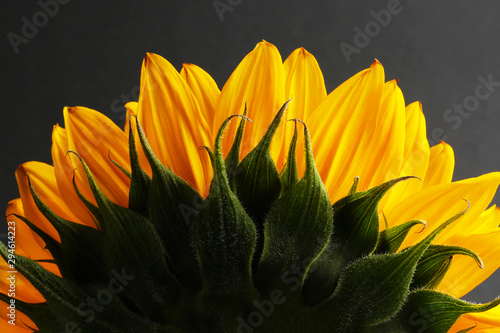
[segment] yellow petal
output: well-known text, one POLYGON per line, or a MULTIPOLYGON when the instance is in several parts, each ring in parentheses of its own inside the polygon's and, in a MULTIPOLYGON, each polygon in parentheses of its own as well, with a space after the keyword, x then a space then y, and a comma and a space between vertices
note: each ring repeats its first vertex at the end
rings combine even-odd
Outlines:
POLYGON ((126 112, 126 117, 124 127, 124 132, 127 136, 128 138, 129 133, 130 123, 130 119, 131 115, 136 115, 137 113, 138 103, 134 101, 132 101, 125 104, 126 112))
POLYGON ((376 121, 373 125, 375 131, 374 135, 370 140, 366 152, 365 158, 363 164, 364 172, 360 175, 360 179, 367 178, 371 179, 369 187, 374 187, 394 178, 399 172, 403 161, 405 145, 405 104, 402 92, 397 85, 397 80, 393 80, 386 83, 384 87, 380 108, 376 121))
MULTIPOLYGON (((183 64, 180 74, 183 76, 194 95, 198 101, 202 115, 203 114, 208 125, 213 130, 216 108, 220 93, 220 91, 216 83, 208 73, 201 68, 193 64, 183 64)), ((212 132, 210 137, 214 138, 217 132, 212 132)))
POLYGON ((199 103, 184 79, 166 59, 154 54, 148 54, 144 61, 141 76, 141 90, 137 112, 138 118, 144 129, 150 144, 158 158, 203 195, 207 196, 212 175, 212 171, 207 153, 199 150, 199 146, 212 146, 210 129, 200 109, 199 103))
MULTIPOLYGON (((308 117, 327 96, 323 75, 315 57, 303 48, 298 48, 284 61, 285 79, 285 96, 287 100, 292 99, 287 110, 287 119, 298 119, 303 120, 307 125, 308 117)), ((294 132, 294 124, 287 121, 282 124, 285 125, 286 134, 282 149, 286 151, 294 132)), ((304 158, 304 154, 298 153, 297 158, 300 177, 303 173, 305 168, 304 158)), ((302 136, 299 137, 298 147, 303 147, 304 145, 302 136)))
POLYGON ((500 208, 493 204, 489 209, 482 213, 479 219, 478 224, 478 228, 473 232, 477 233, 491 231, 498 229, 500 222, 500 208))
POLYGON ((475 327, 470 333, 497 333, 500 326, 500 307, 499 306, 481 313, 471 313, 465 314, 461 316, 450 330, 450 333, 457 333, 463 330, 471 327, 475 327))
POLYGON ((8 305, 1 301, 0 302, 0 307, 3 311, 0 311, 0 332, 11 333, 30 333, 34 330, 29 328, 36 328, 36 325, 28 317, 18 310, 16 310, 16 318, 15 325, 10 324, 9 321, 13 319, 7 316, 7 311, 4 311, 8 305))
POLYGON ((356 176, 364 176, 360 180, 360 189, 369 185, 372 179, 365 176, 374 170, 365 170, 365 166, 361 164, 365 159, 366 154, 378 159, 368 149, 376 133, 374 125, 376 121, 384 87, 384 71, 382 66, 377 60, 370 68, 357 74, 345 82, 332 92, 315 110, 308 121, 308 125, 312 138, 313 150, 317 167, 330 196, 330 200, 334 202, 347 194, 356 176))
POLYGON ((60 193, 55 180, 54 171, 52 167, 46 164, 38 162, 27 162, 20 166, 16 171, 16 177, 24 211, 24 216, 39 227, 53 238, 60 242, 59 235, 52 225, 43 215, 38 209, 31 194, 28 181, 28 176, 37 194, 41 200, 54 210, 58 208, 60 201, 60 193))
POLYGON ((409 233, 401 248, 411 245, 426 236, 440 225, 453 216, 467 208, 467 204, 464 199, 470 203, 470 208, 466 214, 449 226, 436 238, 435 243, 439 243, 448 237, 457 233, 469 233, 475 230, 477 218, 481 215, 488 206, 492 199, 500 182, 500 173, 491 173, 478 177, 451 183, 446 183, 437 185, 423 189, 417 193, 412 195, 392 209, 385 212, 388 222, 390 226, 400 224, 413 219, 421 219, 427 221, 427 226, 425 230, 420 233, 409 233))
MULTIPOLYGON (((403 162, 398 174, 395 178, 409 176, 415 176, 424 179, 427 169, 429 161, 430 151, 429 145, 427 140, 425 119, 422 110, 422 106, 420 102, 414 102, 406 107, 406 132, 403 162)), ((392 189, 388 193, 382 200, 380 207, 382 211, 389 210, 410 195, 419 191, 422 186, 422 181, 409 180, 398 184, 392 189)))
MULTIPOLYGON (((76 151, 81 158, 86 162, 93 174, 102 192, 112 201, 124 207, 128 207, 128 197, 130 184, 130 180, 117 166, 113 164, 110 158, 123 167, 130 171, 130 166, 128 150, 128 142, 127 137, 123 131, 107 117, 97 111, 82 107, 64 108, 64 115, 68 141, 68 146, 69 150, 76 151)), ((78 173, 82 172, 80 167, 78 173)))
POLYGON ((444 142, 441 142, 435 146, 431 147, 430 151, 430 155, 428 168, 425 176, 423 180, 423 184, 422 188, 424 188, 438 184, 451 182, 453 176, 453 172, 455 163, 454 153, 452 147, 444 142))
MULTIPOLYGON (((8 295, 10 288, 10 282, 8 279, 11 275, 15 275, 15 289, 16 299, 26 302, 31 303, 37 303, 44 302, 45 300, 38 290, 34 287, 31 284, 23 275, 18 272, 16 273, 12 273, 11 274, 12 270, 7 262, 0 258, 0 292, 8 295)), ((0 313, 4 314, 4 311, 0 311, 0 313)))
POLYGON ((455 297, 460 298, 472 290, 486 279, 500 267, 500 262, 498 259, 500 256, 500 248, 498 245, 500 242, 500 229, 497 230, 479 234, 462 233, 453 235, 440 243, 464 247, 476 253, 483 261, 484 265, 483 269, 479 268, 470 257, 464 256, 455 256, 450 267, 438 289, 455 297))
MULTIPOLYGON (((285 102, 285 95, 284 73, 282 59, 276 47, 268 42, 262 41, 241 62, 232 74, 224 86, 221 92, 212 130, 215 134, 225 119, 234 114, 243 114, 246 101, 248 106, 248 116, 254 124, 247 124, 242 144, 240 157, 246 156, 256 145, 260 140, 274 117, 285 102)), ((275 135, 271 150, 271 154, 280 170, 284 159, 282 151, 282 143, 284 139, 284 126, 280 126, 275 135)), ((222 147, 224 155, 228 153, 233 142, 238 122, 232 121, 226 130, 222 143, 222 147)))
POLYGON ((16 253, 32 259, 54 259, 50 253, 45 247, 45 242, 24 222, 13 214, 21 216, 25 216, 25 214, 22 205, 22 200, 19 198, 9 202, 6 212, 8 224, 9 227, 14 227, 14 230, 10 229, 8 231, 15 231, 16 249, 16 253), (14 226, 13 224, 9 222, 14 222, 14 226))
POLYGON ((73 177, 78 187, 84 196, 95 204, 95 201, 88 185, 88 182, 82 169, 80 161, 73 154, 67 154, 69 148, 67 131, 56 124, 53 129, 52 138, 52 158, 54 166, 54 171, 57 185, 61 194, 61 198, 77 217, 79 221, 72 222, 78 222, 95 227, 95 224, 87 208, 77 195, 73 185, 73 177), (79 172, 75 172, 78 168, 79 172))

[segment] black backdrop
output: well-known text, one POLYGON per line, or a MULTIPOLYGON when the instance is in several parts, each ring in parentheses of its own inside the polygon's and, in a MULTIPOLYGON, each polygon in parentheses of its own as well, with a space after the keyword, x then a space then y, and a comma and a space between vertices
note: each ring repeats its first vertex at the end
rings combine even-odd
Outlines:
MULTIPOLYGON (((55 123, 62 123, 62 108, 66 105, 82 105, 99 110, 121 124, 122 110, 118 105, 137 96, 141 62, 146 52, 155 52, 164 56, 178 68, 185 62, 195 63, 210 72, 221 87, 240 60, 262 39, 275 43, 285 59, 296 47, 303 46, 317 57, 324 74, 328 91, 371 63, 375 57, 384 64, 387 79, 398 78, 407 103, 419 100, 423 103, 431 141, 435 141, 431 134, 434 129, 454 147, 456 155, 455 180, 471 177, 500 169, 499 141, 500 117, 500 87, 493 86, 490 96, 483 100, 475 99, 477 86, 482 78, 500 81, 500 44, 498 40, 500 2, 493 0, 441 0, 301 1, 238 0, 106 1, 58 0, 35 1, 17 0, 2 3, 0 24, 2 37, 1 64, 1 138, 0 162, 1 186, 0 200, 4 208, 10 199, 18 197, 14 174, 16 167, 24 161, 35 160, 50 163, 51 131, 55 123), (454 105, 466 105, 471 111, 461 115, 453 112, 454 105), (367 28, 368 37, 356 36, 367 28)), ((500 294, 500 273, 466 297, 471 300, 488 301, 500 294)))

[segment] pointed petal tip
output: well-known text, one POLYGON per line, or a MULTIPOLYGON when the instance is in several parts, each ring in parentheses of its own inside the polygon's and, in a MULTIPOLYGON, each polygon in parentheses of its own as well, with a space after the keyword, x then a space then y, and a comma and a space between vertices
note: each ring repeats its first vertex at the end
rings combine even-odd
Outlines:
POLYGON ((143 63, 145 66, 149 66, 154 64, 158 62, 159 60, 164 59, 163 57, 157 54, 153 53, 147 52, 145 57, 144 58, 143 63))
POLYGON ((267 48, 272 49, 277 51, 277 47, 274 44, 270 43, 263 39, 261 42, 257 43, 257 44, 254 50, 260 49, 263 48, 267 48))
POLYGON ((441 147, 441 149, 440 153, 444 153, 446 151, 450 151, 450 153, 453 153, 453 149, 451 145, 450 145, 444 141, 439 141, 439 144, 435 145, 441 147))
POLYGON ((304 58, 306 58, 312 55, 311 53, 307 51, 304 47, 299 47, 301 48, 298 48, 296 52, 298 53, 298 55, 304 58))
POLYGON ((391 80, 387 82, 386 83, 386 84, 391 85, 393 89, 396 89, 398 86, 399 79, 395 79, 391 80))
POLYGON ((16 175, 18 173, 28 176, 28 174, 26 170, 26 164, 30 162, 25 162, 23 163, 17 167, 15 173, 16 171, 16 175))

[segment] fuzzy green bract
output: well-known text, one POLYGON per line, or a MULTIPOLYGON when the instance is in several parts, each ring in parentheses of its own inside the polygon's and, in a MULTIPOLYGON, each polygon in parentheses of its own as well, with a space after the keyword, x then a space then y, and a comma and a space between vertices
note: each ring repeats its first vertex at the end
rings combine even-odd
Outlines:
MULTIPOLYGON (((96 227, 92 228, 65 220, 55 214, 38 196, 35 188, 30 184, 32 196, 38 208, 60 234, 60 243, 36 226, 36 222, 20 216, 44 241, 60 270, 62 277, 53 274, 31 259, 15 255, 17 268, 44 296, 46 303, 31 304, 16 300, 17 308, 31 318, 41 332, 119 332, 123 333, 144 332, 243 332, 423 332, 440 333, 448 331, 462 314, 485 311, 497 305, 500 300, 478 305, 471 304, 435 290, 448 270, 452 257, 459 254, 473 257, 481 267, 481 259, 471 251, 460 247, 430 244, 442 230, 466 213, 467 209, 452 217, 417 244, 404 249, 400 248, 408 233, 420 231, 425 221, 414 220, 380 231, 379 202, 390 189, 402 181, 419 181, 408 177, 393 180, 366 191, 358 191, 356 179, 351 191, 342 199, 332 204, 315 166, 308 128, 297 119, 286 164, 279 173, 269 152, 274 133, 283 119, 286 103, 277 114, 261 141, 243 160, 238 159, 246 118, 243 114, 230 154, 223 160, 221 142, 225 127, 237 118, 231 117, 222 124, 214 144, 214 151, 204 147, 211 160, 214 175, 208 196, 205 200, 190 186, 156 158, 138 121, 132 117, 129 136, 131 172, 124 171, 131 180, 129 208, 118 206, 103 195, 83 159, 81 160, 97 206, 82 195, 75 184, 75 190, 94 217, 96 227), (136 143, 143 151, 152 170, 151 179, 141 166, 136 143), (296 152, 305 154, 306 167, 303 177, 298 177, 296 152), (304 135, 305 145, 303 153, 296 145, 298 135, 304 135)), ((1 244, 0 251, 5 260, 9 255, 8 248, 1 244)), ((10 297, 1 293, 0 299, 8 303, 10 297)))

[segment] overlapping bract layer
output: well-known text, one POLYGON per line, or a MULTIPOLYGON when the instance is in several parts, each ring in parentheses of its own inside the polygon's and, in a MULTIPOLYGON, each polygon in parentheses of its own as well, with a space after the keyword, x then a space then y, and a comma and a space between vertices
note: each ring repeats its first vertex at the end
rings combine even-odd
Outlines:
MULTIPOLYGON (((18 170, 21 198, 12 202, 8 212, 24 232, 17 253, 36 260, 57 275, 49 274, 34 263, 20 258, 24 270, 18 278, 24 289, 19 294, 19 307, 39 325, 60 325, 88 318, 78 313, 80 296, 101 295, 117 274, 138 277, 148 284, 145 293, 134 279, 121 286, 124 292, 114 294, 110 306, 96 314, 102 319, 83 324, 86 330, 117 325, 119 331, 142 326, 152 331, 173 331, 187 322, 186 313, 195 313, 203 324, 190 330, 232 330, 257 308, 281 291, 287 301, 275 306, 274 314, 255 330, 275 329, 285 321, 293 329, 328 331, 355 329, 442 331, 464 312, 484 311, 495 303, 475 307, 420 288, 437 288, 459 298, 498 268, 492 245, 498 241, 498 208, 486 209, 500 181, 496 173, 452 184, 453 152, 445 142, 429 149, 419 102, 406 106, 395 81, 385 82, 383 67, 377 62, 326 96, 322 75, 313 56, 300 48, 283 63, 275 47, 263 41, 244 59, 220 93, 210 76, 194 65, 186 65, 179 75, 167 61, 154 54, 147 55, 141 79, 141 96, 138 103, 128 103, 128 114, 135 114, 143 126, 143 133, 132 121, 123 132, 98 112, 79 107, 65 109, 66 128, 54 127, 53 167, 31 161, 18 170), (288 152, 287 147, 302 147, 302 137, 287 119, 302 118, 312 135, 306 154, 288 152), (217 133, 220 125, 231 115, 242 113, 247 103, 247 116, 254 121, 239 132, 236 120, 230 122, 221 143, 217 133), (385 272, 393 265, 404 268, 395 294, 380 295, 388 283, 385 272), (464 197, 471 203, 469 211, 437 236, 436 232, 450 217, 465 209, 464 197), (346 300, 353 292, 379 300, 390 299, 392 304, 346 300), (417 311, 431 299, 449 305, 432 308, 433 316, 417 311), (118 313, 130 314, 128 321, 107 323, 106 317, 118 313), (213 156, 197 148, 214 142, 221 144, 213 156), (417 176, 423 181, 409 180, 395 185, 386 181, 406 176, 417 176), (379 212, 385 212, 388 230, 379 233, 379 212), (58 316, 50 315, 46 306, 30 305, 45 300, 53 305, 58 316), (381 324, 408 298, 406 305, 392 321, 381 324), (485 261, 485 269, 479 270, 470 256, 477 260, 476 252, 485 261), (424 220, 428 223, 420 234, 409 228, 424 220), (378 282, 376 288, 366 289, 367 276, 378 282), (349 190, 357 175, 359 192, 349 190), (57 323, 40 323, 40 317, 52 318, 57 323), (428 247, 431 239, 447 248, 428 247), (93 285, 81 289, 78 283, 89 280, 93 285), (148 262, 141 262, 146 252, 154 253, 148 262), (67 300, 53 293, 66 289, 67 300), (292 101, 276 115, 276 111, 292 96, 292 101), (432 252, 444 253, 435 260, 432 252), (133 238, 138 244, 126 246, 133 238), (407 285, 414 273, 415 283, 407 285), (32 188, 41 200, 33 198, 32 188), (33 233, 23 219, 40 235, 33 233), (200 240, 191 243, 192 234, 200 240), (80 244, 76 250, 67 244, 80 244)), ((489 329, 495 325, 495 308, 482 315, 463 315, 451 331, 473 327, 489 329)))

